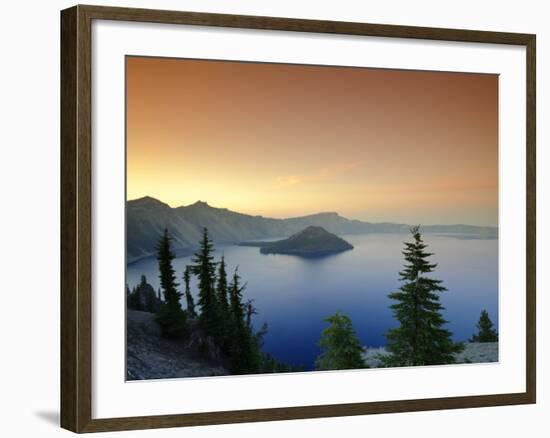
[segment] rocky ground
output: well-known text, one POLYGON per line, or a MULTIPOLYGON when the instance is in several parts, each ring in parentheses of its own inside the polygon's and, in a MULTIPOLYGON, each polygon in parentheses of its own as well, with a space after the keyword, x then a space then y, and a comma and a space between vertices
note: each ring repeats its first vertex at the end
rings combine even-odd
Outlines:
POLYGON ((225 375, 231 374, 223 365, 225 359, 218 353, 208 348, 207 340, 203 339, 199 330, 192 326, 191 335, 184 340, 169 340, 161 337, 159 327, 154 319, 155 315, 151 313, 132 310, 127 310, 127 380, 133 380, 154 379, 225 375))
MULTIPOLYGON (((151 313, 127 309, 127 380, 133 380, 215 376, 231 374, 226 366, 226 359, 202 334, 196 323, 190 322, 190 335, 183 340, 171 340, 161 337, 159 327, 155 320, 155 315, 151 313)), ((498 343, 465 343, 465 348, 463 352, 456 355, 456 363, 486 363, 498 361, 498 343)), ((365 349, 364 358, 367 365, 372 368, 380 367, 380 357, 388 354, 384 347, 365 349)))
MULTIPOLYGON (((493 343, 464 343, 465 347, 464 351, 456 355, 456 363, 483 363, 498 362, 498 342, 493 343)), ((365 362, 369 367, 376 368, 381 366, 380 357, 388 354, 384 347, 380 347, 376 348, 366 348, 364 355, 365 362)))

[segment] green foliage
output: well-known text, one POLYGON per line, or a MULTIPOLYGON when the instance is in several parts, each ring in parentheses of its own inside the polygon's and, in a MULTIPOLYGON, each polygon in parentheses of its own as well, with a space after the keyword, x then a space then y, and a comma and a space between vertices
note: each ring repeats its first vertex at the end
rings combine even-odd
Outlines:
POLYGON ((193 264, 187 267, 184 273, 185 294, 187 302, 187 313, 193 317, 198 314, 201 326, 205 333, 209 337, 208 342, 212 342, 226 354, 229 360, 231 369, 234 374, 245 374, 261 372, 262 362, 261 343, 267 329, 265 325, 258 333, 254 333, 251 321, 251 316, 257 312, 250 301, 243 305, 242 292, 245 286, 241 282, 236 269, 231 284, 228 284, 225 259, 222 255, 220 262, 216 263, 213 256, 214 246, 205 227, 200 243, 200 247, 192 260, 193 264), (190 278, 191 274, 196 276, 198 280, 198 303, 199 313, 195 309, 194 301, 189 289, 190 278))
POLYGON ((444 310, 439 301, 439 293, 446 291, 441 282, 424 275, 434 271, 437 265, 429 262, 428 258, 433 255, 426 251, 427 245, 423 242, 419 227, 412 227, 411 232, 415 241, 406 243, 403 253, 406 263, 403 270, 399 273, 400 279, 404 283, 398 291, 389 294, 389 298, 397 302, 391 306, 394 317, 401 323, 399 328, 389 330, 386 334, 388 342, 386 347, 390 355, 385 357, 384 362, 385 366, 413 366, 455 363, 454 354, 463 350, 463 345, 454 343, 451 338, 451 332, 442 327, 447 323, 440 313, 444 310))
POLYGON ((261 364, 259 372, 262 373, 281 373, 296 372, 300 372, 304 371, 304 366, 294 366, 281 361, 277 359, 268 353, 262 353, 261 358, 261 364))
POLYGON ((335 370, 364 368, 364 362, 362 356, 363 350, 353 328, 350 318, 346 315, 341 314, 337 313, 325 319, 325 321, 330 322, 330 326, 323 331, 319 343, 321 350, 321 354, 316 361, 316 368, 319 370, 335 370))
POLYGON ((490 318, 488 312, 482 309, 479 320, 476 326, 479 332, 470 338, 469 342, 483 342, 481 343, 490 342, 498 342, 498 334, 494 327, 493 323, 490 318))
POLYGON ((228 285, 226 269, 225 257, 222 255, 218 268, 217 281, 216 291, 217 295, 217 300, 219 304, 221 313, 225 319, 229 314, 228 288, 228 285))
POLYGON ((190 290, 190 269, 187 265, 183 275, 185 289, 184 293, 186 298, 187 312, 191 318, 195 318, 197 315, 194 300, 190 290))
MULTIPOLYGON (((258 313, 257 310, 253 304, 253 300, 249 299, 244 305, 245 315, 246 326, 250 329, 252 330, 252 316, 258 313)), ((267 327, 266 330, 267 332, 267 327)))
POLYGON ((213 244, 209 237, 207 228, 204 228, 203 235, 200 245, 200 249, 195 255, 192 261, 194 264, 190 266, 191 272, 198 277, 199 298, 198 303, 200 310, 200 320, 205 332, 218 340, 224 335, 221 315, 215 289, 215 275, 216 265, 212 254, 214 250, 213 244))
POLYGON ((228 296, 229 292, 226 268, 225 256, 222 256, 218 266, 216 290, 216 297, 218 308, 218 312, 220 336, 218 338, 218 342, 223 351, 227 353, 230 347, 230 342, 229 335, 231 327, 229 299, 228 296))
POLYGON ((159 270, 160 285, 164 295, 164 300, 167 306, 174 309, 178 308, 181 309, 180 299, 181 295, 177 290, 176 276, 172 264, 172 262, 175 257, 171 250, 171 238, 168 234, 168 231, 165 227, 163 234, 160 239, 157 248, 157 258, 159 270))
POLYGON ((133 288, 131 292, 127 286, 127 306, 129 309, 149 312, 152 313, 156 313, 159 309, 162 302, 155 294, 153 287, 147 283, 146 277, 142 274, 140 283, 138 286, 133 288))
POLYGON ((161 328, 162 335, 170 338, 183 336, 186 333, 187 325, 186 313, 181 309, 180 299, 182 294, 177 291, 177 286, 175 272, 172 265, 174 255, 171 250, 171 239, 168 234, 166 227, 157 247, 157 257, 159 269, 160 284, 164 295, 164 302, 157 313, 156 320, 159 324, 161 328))
MULTIPOLYGON (((225 259, 223 255, 218 265, 213 259, 214 246, 205 227, 200 243, 200 247, 192 260, 192 265, 187 266, 183 274, 184 294, 178 292, 175 274, 172 264, 174 256, 171 250, 171 239, 166 228, 160 239, 157 248, 157 258, 164 301, 157 313, 156 319, 160 326, 163 336, 169 338, 180 337, 187 334, 188 328, 187 317, 199 317, 200 325, 206 336, 199 347, 206 355, 212 347, 217 347, 228 357, 232 374, 249 374, 267 372, 285 372, 301 370, 303 368, 293 367, 277 360, 271 356, 260 351, 267 328, 265 323, 257 333, 253 330, 252 317, 257 312, 251 299, 243 303, 243 291, 246 285, 241 284, 241 279, 236 269, 230 285, 228 282, 225 259), (190 286, 191 274, 198 278, 198 312, 191 292, 190 286), (180 299, 185 294, 187 307, 185 311, 181 309, 180 299)), ((134 294, 127 289, 128 303, 134 294)))
POLYGON ((136 292, 136 287, 133 287, 131 291, 129 289, 127 285, 126 288, 127 294, 126 299, 127 309, 138 310, 144 310, 141 305, 138 294, 136 292))
POLYGON ((261 357, 259 341, 259 337, 254 336, 251 328, 246 324, 246 317, 245 308, 242 301, 242 293, 246 285, 241 285, 240 277, 236 268, 232 281, 229 287, 230 324, 229 351, 230 355, 232 372, 236 374, 246 374, 255 373, 259 371, 261 363, 261 357))
POLYGON ((156 315, 156 320, 160 325, 162 337, 171 338, 178 338, 187 334, 188 326, 186 312, 180 308, 172 307, 165 303, 160 308, 156 315))

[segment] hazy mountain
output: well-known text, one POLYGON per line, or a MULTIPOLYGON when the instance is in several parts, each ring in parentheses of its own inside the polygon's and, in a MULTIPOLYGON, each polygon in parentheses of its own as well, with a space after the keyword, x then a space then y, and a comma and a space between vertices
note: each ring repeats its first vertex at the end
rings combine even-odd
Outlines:
POLYGON ((174 249, 191 248, 200 237, 200 233, 198 227, 193 225, 182 219, 179 215, 175 214, 174 209, 163 203, 151 197, 146 197, 133 201, 127 202, 126 217, 127 229, 127 263, 154 253, 159 237, 166 226, 168 228, 173 239, 174 249))
MULTIPOLYGON (((153 255, 160 235, 166 226, 173 239, 173 247, 178 254, 191 252, 196 246, 201 236, 202 228, 206 226, 215 243, 237 243, 254 240, 290 237, 311 225, 321 227, 330 233, 341 235, 375 233, 407 233, 410 225, 387 223, 373 223, 347 219, 334 212, 316 214, 307 216, 285 219, 277 219, 244 214, 221 208, 215 208, 200 200, 192 205, 173 208, 154 198, 146 197, 127 202, 126 216, 127 224, 127 263, 146 256, 153 255)), ((497 229, 493 227, 479 227, 467 225, 434 225, 421 227, 424 233, 451 233, 463 238, 497 238, 497 229)))
POLYGON ((318 257, 345 251, 353 249, 353 246, 343 239, 334 234, 330 233, 320 226, 315 226, 311 225, 286 239, 268 243, 260 248, 261 253, 266 254, 287 254, 305 257, 318 257))

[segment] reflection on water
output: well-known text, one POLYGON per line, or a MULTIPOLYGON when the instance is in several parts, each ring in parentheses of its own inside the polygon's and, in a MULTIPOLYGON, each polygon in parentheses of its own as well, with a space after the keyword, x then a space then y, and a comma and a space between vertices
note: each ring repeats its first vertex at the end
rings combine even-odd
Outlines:
MULTIPOLYGON (((225 246, 216 248, 217 259, 224 253, 230 273, 237 265, 243 280, 247 282, 244 298, 253 300, 260 313, 254 318, 257 326, 268 322, 269 329, 263 349, 281 360, 311 368, 318 351, 317 343, 321 332, 326 326, 322 319, 339 310, 349 315, 363 346, 379 346, 385 344, 384 331, 396 325, 391 314, 387 294, 399 287, 398 272, 403 265, 402 254, 403 242, 410 236, 402 234, 343 236, 355 249, 325 258, 315 259, 284 255, 263 255, 254 247, 225 246)), ((455 340, 466 340, 474 331, 481 309, 487 309, 494 323, 498 325, 498 240, 468 240, 438 235, 425 235, 424 239, 434 254, 430 260, 439 264, 433 277, 443 280, 449 291, 444 293, 441 299, 445 309, 444 316, 449 322, 448 327, 454 334, 455 340)), ((148 258, 129 265, 127 269, 127 280, 130 287, 139 283, 141 273, 157 290, 159 283, 156 258, 148 258)), ((182 257, 174 260, 174 266, 181 283, 181 275, 192 257, 182 257)), ((196 286, 193 291, 196 297, 196 286)))

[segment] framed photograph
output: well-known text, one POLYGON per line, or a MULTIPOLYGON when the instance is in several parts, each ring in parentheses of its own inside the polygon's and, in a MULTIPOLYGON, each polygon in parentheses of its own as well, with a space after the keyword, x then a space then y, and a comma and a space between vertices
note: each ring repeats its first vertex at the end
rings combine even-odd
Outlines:
POLYGON ((536 403, 535 309, 535 35, 435 28, 88 6, 76 6, 61 13, 61 426, 75 433, 536 403))

